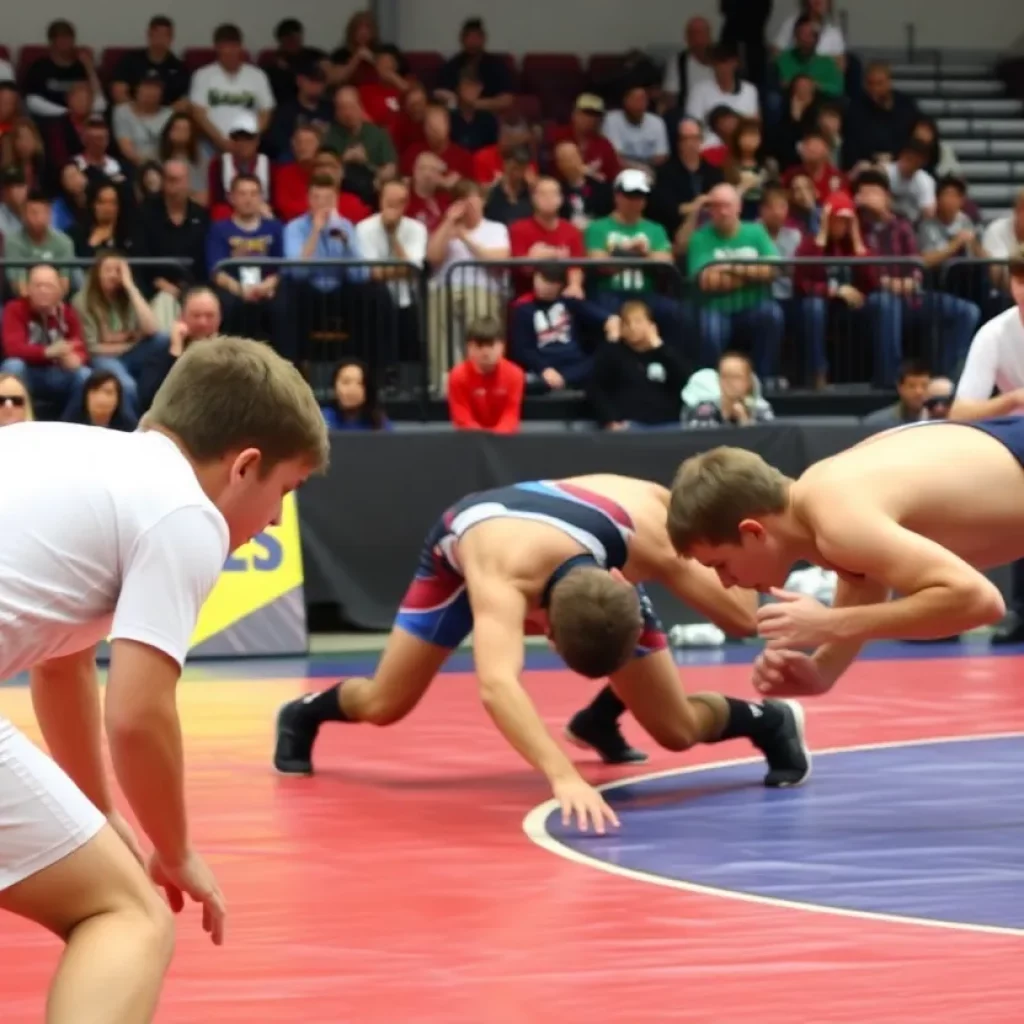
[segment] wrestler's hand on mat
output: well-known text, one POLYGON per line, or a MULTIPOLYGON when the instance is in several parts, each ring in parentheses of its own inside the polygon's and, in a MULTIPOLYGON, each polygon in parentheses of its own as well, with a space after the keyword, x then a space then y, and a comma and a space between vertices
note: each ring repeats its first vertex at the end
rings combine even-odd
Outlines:
POLYGON ((759 608, 756 615, 758 635, 773 642, 776 647, 815 647, 836 639, 832 629, 833 615, 832 610, 810 597, 773 587, 770 592, 777 602, 759 608))
POLYGON ((146 862, 140 844, 134 831, 123 816, 118 811, 113 811, 107 815, 107 822, 120 837, 137 861, 144 866, 146 862))
POLYGON ((569 826, 574 816, 580 831, 588 831, 591 821, 597 834, 604 834, 606 830, 606 822, 617 828, 619 824, 618 818, 599 792, 581 778, 577 777, 558 780, 553 783, 553 793, 562 810, 562 822, 564 826, 569 826))
POLYGON ((184 906, 184 894, 203 906, 203 929, 210 934, 215 946, 223 943, 226 912, 226 904, 218 884, 211 870, 196 852, 189 850, 180 863, 170 864, 161 859, 158 853, 154 853, 149 863, 149 873, 154 882, 165 889, 171 909, 176 913, 180 913, 184 906))
POLYGON ((753 680, 754 688, 762 695, 775 697, 819 696, 829 691, 833 684, 823 677, 818 665, 811 656, 801 652, 768 647, 754 661, 753 680))

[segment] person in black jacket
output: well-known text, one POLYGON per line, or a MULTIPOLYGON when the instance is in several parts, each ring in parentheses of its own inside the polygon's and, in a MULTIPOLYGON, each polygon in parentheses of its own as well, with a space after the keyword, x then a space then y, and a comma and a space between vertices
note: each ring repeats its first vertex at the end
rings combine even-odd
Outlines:
POLYGON ((627 301, 621 308, 621 342, 607 342, 598 350, 589 396, 597 421, 607 430, 617 431, 637 427, 654 427, 680 424, 683 409, 682 390, 688 374, 681 355, 663 343, 650 310, 642 301, 627 301))
POLYGON ((541 394, 568 389, 586 389, 593 367, 593 358, 586 343, 586 335, 603 329, 608 340, 617 342, 620 331, 619 316, 613 316, 589 301, 562 296, 567 280, 567 269, 557 265, 541 265, 533 275, 533 292, 524 296, 515 303, 511 317, 511 356, 527 373, 527 393, 541 394))
POLYGON ((649 217, 665 225, 670 237, 674 236, 698 200, 724 181, 723 170, 708 163, 701 155, 705 132, 699 121, 685 116, 678 124, 675 153, 658 169, 649 206, 649 217))

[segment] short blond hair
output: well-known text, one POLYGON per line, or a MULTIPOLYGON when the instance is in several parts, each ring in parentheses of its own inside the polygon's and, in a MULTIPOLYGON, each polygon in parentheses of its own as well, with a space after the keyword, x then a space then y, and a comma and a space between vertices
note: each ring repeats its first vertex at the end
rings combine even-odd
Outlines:
POLYGON ((261 473, 269 472, 276 464, 293 459, 303 459, 316 471, 325 471, 329 460, 329 440, 326 424, 313 392, 298 370, 264 343, 236 337, 215 336, 192 345, 179 358, 154 398, 151 408, 142 420, 143 428, 162 428, 175 436, 196 462, 212 462, 231 452, 255 447, 262 453, 261 473))
POLYGON ((718 447, 687 459, 681 464, 672 485, 667 523, 670 540, 678 553, 685 554, 696 544, 702 542, 716 545, 740 542, 739 526, 742 520, 784 512, 787 504, 790 479, 768 464, 756 453, 740 448, 718 447))
POLYGON ((634 656, 644 625, 639 596, 635 588, 624 584, 604 570, 595 567, 574 569, 555 585, 551 593, 548 614, 551 638, 558 652, 570 669, 587 678, 601 678, 615 672, 634 656))

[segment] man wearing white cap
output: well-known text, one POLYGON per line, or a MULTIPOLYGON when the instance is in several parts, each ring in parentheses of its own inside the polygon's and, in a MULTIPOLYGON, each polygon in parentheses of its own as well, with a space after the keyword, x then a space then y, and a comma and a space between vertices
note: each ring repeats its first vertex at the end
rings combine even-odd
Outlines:
POLYGON ((264 217, 273 217, 270 205, 271 170, 269 159, 266 155, 259 152, 261 138, 258 117, 248 110, 239 110, 226 125, 230 147, 210 161, 208 175, 209 203, 213 220, 224 219, 232 213, 228 199, 233 181, 240 174, 252 176, 260 182, 264 205, 261 211, 264 217))
MULTIPOLYGON (((591 222, 585 233, 585 247, 590 258, 641 260, 670 265, 673 259, 671 242, 663 226, 643 216, 651 190, 650 179, 646 171, 630 168, 620 172, 614 180, 614 209, 611 215, 591 222)), ((682 329, 682 308, 680 302, 654 292, 655 284, 670 277, 669 273, 660 274, 636 266, 623 269, 611 269, 597 282, 594 299, 614 314, 625 300, 641 298, 654 314, 662 334, 669 341, 678 340, 682 329)))

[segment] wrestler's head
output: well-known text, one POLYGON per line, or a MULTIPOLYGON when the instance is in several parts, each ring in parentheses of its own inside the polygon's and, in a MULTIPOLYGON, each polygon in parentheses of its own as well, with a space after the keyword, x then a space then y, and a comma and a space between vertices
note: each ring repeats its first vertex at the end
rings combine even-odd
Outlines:
POLYGON ((315 395, 298 370, 263 343, 239 338, 216 337, 189 347, 180 357, 159 390, 140 427, 144 430, 155 430, 170 437, 192 463, 200 486, 226 519, 232 551, 280 519, 284 497, 299 486, 311 473, 325 470, 329 455, 329 438, 315 395))
POLYGON ((723 585, 763 590, 783 585, 796 557, 780 525, 788 506, 789 479, 754 453, 740 448, 719 447, 686 460, 679 469, 672 486, 667 527, 675 551, 717 571, 723 585))
POLYGON ((611 573, 595 567, 574 569, 555 585, 550 596, 548 615, 551 641, 569 668, 586 678, 602 678, 617 671, 633 656, 643 629, 643 620, 639 597, 635 588, 618 573, 611 573))

